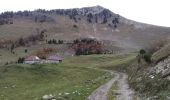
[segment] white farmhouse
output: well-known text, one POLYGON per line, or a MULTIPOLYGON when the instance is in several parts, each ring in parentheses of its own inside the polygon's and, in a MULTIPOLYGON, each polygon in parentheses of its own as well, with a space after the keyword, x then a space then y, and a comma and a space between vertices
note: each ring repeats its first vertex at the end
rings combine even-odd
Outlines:
POLYGON ((48 57, 47 56, 46 63, 57 63, 62 62, 63 58, 59 56, 53 55, 48 57))
POLYGON ((39 61, 41 61, 39 57, 35 56, 30 56, 26 58, 25 59, 24 63, 27 64, 36 64, 41 62, 39 61))

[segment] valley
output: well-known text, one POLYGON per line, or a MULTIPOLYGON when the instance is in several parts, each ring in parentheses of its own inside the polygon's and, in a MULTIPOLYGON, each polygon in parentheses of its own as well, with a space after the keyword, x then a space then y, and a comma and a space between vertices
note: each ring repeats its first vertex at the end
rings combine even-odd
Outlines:
POLYGON ((32 11, 4 12, 0 14, 0 90, 0 100, 169 100, 170 96, 170 43, 170 28, 168 27, 157 26, 133 21, 113 12, 106 8, 99 6, 94 6, 90 7, 65 9, 57 9, 49 10, 39 9, 32 11), (25 63, 26 60, 32 62, 30 63, 25 63), (31 60, 27 58, 32 58, 31 60))

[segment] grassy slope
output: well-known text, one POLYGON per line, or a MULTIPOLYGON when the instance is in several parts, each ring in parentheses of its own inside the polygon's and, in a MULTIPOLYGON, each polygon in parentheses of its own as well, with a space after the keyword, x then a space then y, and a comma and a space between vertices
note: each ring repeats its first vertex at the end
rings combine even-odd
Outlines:
POLYGON ((117 54, 113 55, 96 55, 82 56, 78 56, 68 60, 70 61, 68 62, 72 63, 76 63, 77 66, 90 67, 92 66, 94 68, 111 69, 113 70, 118 68, 118 69, 122 67, 124 67, 124 65, 135 58, 136 54, 132 53, 133 54, 119 54, 115 55, 117 54), (79 62, 76 61, 78 60, 79 62))
POLYGON ((154 62, 157 62, 169 56, 170 54, 170 44, 168 44, 166 45, 159 50, 153 54, 152 59, 154 62))
POLYGON ((160 100, 164 100, 168 99, 166 97, 170 95, 169 92, 170 94, 169 90, 170 92, 170 85, 169 87, 170 81, 169 81, 166 79, 159 76, 161 75, 154 75, 156 76, 152 79, 148 73, 149 73, 148 71, 149 65, 142 65, 142 69, 141 67, 137 72, 137 63, 136 63, 138 61, 135 61, 135 63, 134 62, 132 66, 131 64, 131 69, 127 69, 127 72, 129 76, 128 80, 129 82, 130 87, 134 89, 134 90, 138 92, 140 97, 144 99, 142 100, 146 100, 146 98, 150 97, 157 96, 157 99, 160 100))
MULTIPOLYGON (((94 68, 100 68, 109 70, 113 70, 124 71, 127 69, 132 69, 128 67, 134 59, 135 59, 136 55, 135 53, 130 53, 132 54, 128 54, 112 55, 96 55, 84 56, 76 57, 72 59, 68 60, 70 61, 68 62, 77 63, 77 66, 81 66, 80 65, 85 67, 92 66, 94 68), (81 61, 77 62, 75 62, 79 59, 81 61)), ((109 91, 107 96, 108 100, 114 100, 115 96, 114 90, 117 89, 117 85, 115 84, 114 83, 112 87, 109 91)))
POLYGON ((166 58, 169 54, 169 45, 166 45, 166 46, 162 48, 153 54, 152 57, 153 62, 151 64, 147 64, 147 63, 143 61, 140 63, 140 67, 138 70, 138 63, 137 59, 130 65, 131 67, 131 69, 126 69, 127 72, 129 76, 129 80, 128 80, 131 87, 132 88, 140 94, 141 98, 143 98, 145 100, 147 98, 153 98, 154 96, 158 99, 156 100, 167 100, 167 96, 169 96, 170 94, 170 81, 165 78, 162 78, 162 76, 158 74, 153 76, 155 77, 153 78, 151 78, 150 75, 150 69, 155 66, 155 62, 159 62, 161 60, 166 58))
POLYGON ((76 57, 66 58, 63 63, 56 65, 12 65, 4 66, 0 67, 0 90, 1 88, 0 95, 0 99, 3 100, 5 99, 10 100, 14 98, 16 98, 16 100, 34 100, 38 99, 39 100, 43 95, 48 94, 52 94, 56 96, 57 97, 61 97, 67 100, 70 99, 78 100, 82 100, 87 96, 96 88, 105 82, 110 79, 110 75, 102 70, 98 69, 99 68, 106 68, 115 67, 135 57, 134 56, 133 54, 131 55, 100 55, 80 56, 76 57), (84 83, 88 80, 92 80, 95 82, 86 83, 84 83), (67 96, 63 94, 65 93, 64 92, 72 93, 71 94, 67 96), (59 93, 63 93, 62 94, 63 95, 59 96, 59 93), (78 92, 73 94, 77 89, 78 92))
MULTIPOLYGON (((170 85, 169 87, 170 81, 166 80, 168 79, 162 78, 158 75, 156 75, 153 79, 149 77, 148 72, 148 70, 151 65, 147 64, 143 62, 141 63, 141 67, 139 70, 137 66, 138 66, 137 59, 135 59, 135 54, 133 54, 126 57, 125 55, 124 59, 120 60, 121 59, 117 58, 118 61, 121 61, 121 63, 116 64, 116 63, 111 67, 105 67, 114 70, 122 71, 126 71, 129 76, 128 79, 131 88, 132 88, 137 92, 142 100, 147 100, 145 99, 149 97, 151 98, 154 96, 156 96, 158 100, 165 100, 168 98, 166 97, 170 95, 170 85), (131 62, 132 60, 133 62, 133 63, 131 62)), ((160 51, 156 52, 153 56, 154 57, 158 60, 162 59, 163 58, 167 55, 168 55, 169 50, 168 46, 163 47, 160 51)), ((110 90, 107 95, 109 100, 114 100, 115 96, 115 94, 114 89, 115 91, 117 87, 116 84, 113 84, 112 88, 110 90)), ((136 100, 135 98, 134 96, 134 100, 136 100)), ((116 60, 112 61, 115 62, 116 60)))
POLYGON ((1 87, 0 98, 2 100, 7 99, 11 100, 15 97, 15 100, 34 100, 38 99, 39 100, 43 95, 48 94, 52 94, 56 96, 56 97, 62 97, 66 99, 70 99, 72 98, 76 100, 79 100, 84 98, 97 87, 107 80, 104 79, 103 75, 106 75, 106 72, 96 70, 87 68, 70 66, 66 66, 63 64, 59 65, 31 65, 33 66, 27 65, 12 65, 4 67, 1 68, 0 89, 1 87), (94 80, 95 84, 93 83, 89 83, 85 84, 86 80, 94 80), (68 96, 65 96, 63 92, 70 93, 72 93, 68 96), (74 91, 78 91, 77 93, 73 94, 74 91), (62 93, 62 95, 60 96, 57 94, 62 93))

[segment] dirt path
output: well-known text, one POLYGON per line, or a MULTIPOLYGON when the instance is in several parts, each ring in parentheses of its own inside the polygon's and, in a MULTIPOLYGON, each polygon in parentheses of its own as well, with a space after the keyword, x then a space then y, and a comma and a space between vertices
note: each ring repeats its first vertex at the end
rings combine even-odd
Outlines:
POLYGON ((134 93, 131 89, 130 90, 128 85, 127 82, 127 78, 128 76, 126 74, 117 72, 111 72, 110 70, 111 74, 114 74, 114 78, 113 78, 109 81, 95 90, 87 99, 88 100, 107 100, 107 94, 110 89, 112 86, 113 83, 114 85, 117 81, 118 90, 115 90, 115 93, 118 94, 115 99, 116 100, 132 100, 134 95, 134 93))
MULTIPOLYGON (((114 93, 118 94, 115 99, 118 100, 133 100, 134 98, 134 91, 132 91, 129 87, 127 80, 128 77, 127 74, 123 73, 119 73, 119 80, 118 78, 117 83, 118 89, 114 91, 116 92, 114 93)), ((138 98, 134 99, 136 100, 138 98)))

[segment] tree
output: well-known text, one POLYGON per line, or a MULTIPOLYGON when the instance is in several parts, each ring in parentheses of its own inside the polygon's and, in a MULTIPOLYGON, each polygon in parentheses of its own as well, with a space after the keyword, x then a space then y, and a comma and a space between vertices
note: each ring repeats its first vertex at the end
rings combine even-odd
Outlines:
POLYGON ((86 20, 90 23, 92 23, 92 20, 89 18, 86 20))
POLYGON ((58 40, 58 44, 63 44, 64 41, 62 40, 58 40))
POLYGON ((57 44, 56 40, 54 38, 52 41, 53 44, 57 44))
POLYGON ((37 15, 34 19, 35 22, 39 21, 38 20, 37 15))
POLYGON ((77 39, 73 41, 75 45, 76 44, 80 42, 80 41, 81 40, 77 39))
POLYGON ((119 19, 118 18, 114 18, 112 21, 113 25, 114 23, 114 28, 117 28, 117 24, 119 23, 119 19))
POLYGON ((23 51, 26 53, 29 51, 26 49, 23 51))
POLYGON ((141 55, 143 55, 147 52, 143 49, 141 49, 140 52, 141 55))
POLYGON ((143 49, 142 49, 139 51, 138 62, 140 65, 140 60, 143 59, 144 59, 145 62, 150 63, 151 63, 151 54, 149 53, 145 53, 147 52, 143 49))
POLYGON ((145 54, 143 58, 144 58, 144 59, 147 63, 151 63, 151 55, 149 54, 145 54))
POLYGON ((21 46, 25 46, 25 43, 23 38, 21 37, 18 42, 19 42, 20 47, 21 46))
POLYGON ((48 44, 52 44, 52 40, 50 40, 49 39, 48 44))
POLYGON ((14 44, 12 44, 10 50, 11 48, 11 51, 12 53, 15 47, 14 44))
POLYGON ((25 59, 22 57, 21 59, 19 56, 18 63, 23 63, 25 59))
POLYGON ((87 21, 90 23, 92 23, 92 19, 93 17, 92 13, 89 13, 87 16, 87 21))
POLYGON ((77 21, 76 17, 73 17, 74 22, 77 23, 77 21))
POLYGON ((107 18, 108 17, 104 16, 103 21, 102 23, 105 24, 107 23, 107 18))
POLYGON ((74 28, 78 28, 78 26, 77 25, 73 25, 74 28))
POLYGON ((95 16, 95 22, 98 23, 98 17, 96 13, 95 16))
POLYGON ((82 50, 79 48, 77 49, 76 50, 76 55, 81 55, 82 54, 82 50))

